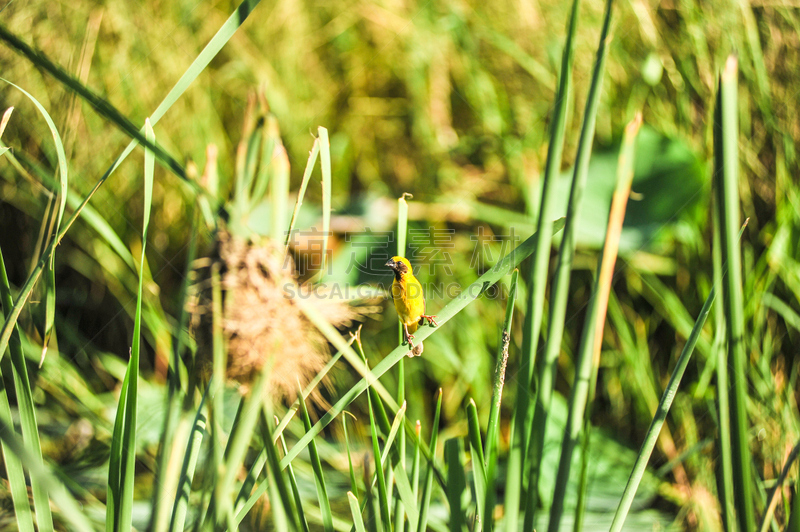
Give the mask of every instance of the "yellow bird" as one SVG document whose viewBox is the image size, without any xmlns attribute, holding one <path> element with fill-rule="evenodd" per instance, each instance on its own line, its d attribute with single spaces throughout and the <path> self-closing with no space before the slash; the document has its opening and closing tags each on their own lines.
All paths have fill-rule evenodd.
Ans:
<svg viewBox="0 0 800 532">
<path fill-rule="evenodd" d="M 423 348 L 422 341 L 416 347 L 412 342 L 414 332 L 427 320 L 430 325 L 437 326 L 434 315 L 425 315 L 425 301 L 422 286 L 418 280 L 414 277 L 410 262 L 405 257 L 394 256 L 385 265 L 394 271 L 395 278 L 392 284 L 392 295 L 398 316 L 403 326 L 405 342 L 412 348 L 408 356 L 418 356 L 422 354 Z"/>
</svg>

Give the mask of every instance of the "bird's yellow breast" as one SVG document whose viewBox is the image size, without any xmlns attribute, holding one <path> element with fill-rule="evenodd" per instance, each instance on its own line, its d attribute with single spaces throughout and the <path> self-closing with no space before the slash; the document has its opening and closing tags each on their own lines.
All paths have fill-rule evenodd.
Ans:
<svg viewBox="0 0 800 532">
<path fill-rule="evenodd" d="M 425 310 L 425 302 L 422 287 L 418 280 L 412 274 L 406 274 L 399 279 L 395 279 L 392 285 L 392 294 L 396 310 L 402 323 L 408 327 L 409 332 L 413 332 L 417 329 L 418 323 Z"/>
</svg>

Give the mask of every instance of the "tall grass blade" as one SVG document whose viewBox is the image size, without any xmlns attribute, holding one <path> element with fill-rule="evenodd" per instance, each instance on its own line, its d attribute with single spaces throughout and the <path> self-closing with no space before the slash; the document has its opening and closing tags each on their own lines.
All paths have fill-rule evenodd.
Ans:
<svg viewBox="0 0 800 532">
<path fill-rule="evenodd" d="M 484 460 L 485 490 L 483 495 L 478 495 L 478 505 L 484 507 L 484 525 L 488 531 L 493 529 L 493 514 L 495 500 L 496 468 L 499 451 L 499 433 L 502 396 L 508 359 L 513 312 L 516 300 L 519 271 L 515 269 L 512 274 L 506 309 L 505 317 L 499 340 L 489 418 L 487 426 L 487 435 L 485 445 Z M 509 472 L 509 476 L 513 476 L 513 472 Z M 516 452 L 512 449 L 512 453 Z"/>
<path fill-rule="evenodd" d="M 302 179 L 300 188 L 298 192 L 297 198 L 285 239 L 285 245 L 287 254 L 291 238 L 291 234 L 294 228 L 305 194 L 306 190 L 318 156 L 320 151 L 319 139 L 315 137 L 308 159 Z"/>
<path fill-rule="evenodd" d="M 210 388 L 210 382 L 204 393 L 194 419 L 188 440 L 176 493 L 169 529 L 180 531 L 184 530 L 192 484 L 203 439 L 206 432 L 207 419 L 203 412 Z"/>
<path fill-rule="evenodd" d="M 479 297 L 490 287 L 518 266 L 520 262 L 532 253 L 536 238 L 534 234 L 505 256 L 494 266 L 447 304 L 439 313 L 437 319 L 439 328 L 421 327 L 414 335 L 421 342 L 438 330 L 458 313 Z M 375 368 L 362 374 L 364 377 L 347 391 L 317 423 L 294 446 L 281 462 L 282 467 L 297 456 L 322 429 L 335 419 L 346 407 L 370 386 L 375 386 L 380 391 L 378 379 L 401 360 L 408 351 L 407 346 L 398 346 L 381 360 Z M 340 334 L 325 335 L 338 349 L 341 345 L 337 337 L 343 342 Z M 380 395 L 396 411 L 399 407 L 387 392 L 387 396 Z M 320 328 L 319 322 L 325 323 L 318 314 L 311 314 L 316 320 L 315 325 L 324 333 L 331 329 Z M 553 226 L 553 231 L 559 231 L 564 225 L 562 220 L 558 220 Z M 363 363 L 359 360 L 356 369 L 363 368 Z M 413 436 L 413 427 L 410 432 Z"/>
<path fill-rule="evenodd" d="M 354 525 L 356 532 L 366 532 L 359 505 L 357 497 L 351 492 L 348 492 L 347 495 L 349 504 L 354 521 Z"/>
<path fill-rule="evenodd" d="M 723 287 L 728 347 L 728 359 L 732 364 L 731 383 L 729 387 L 731 394 L 732 439 L 733 491 L 739 529 L 744 531 L 756 529 L 752 491 L 751 454 L 748 442 L 748 426 L 746 406 L 748 390 L 747 374 L 748 358 L 744 343 L 744 299 L 742 291 L 741 253 L 738 244 L 737 233 L 740 225 L 738 175 L 738 125 L 737 82 L 738 70 L 736 57 L 730 56 L 720 77 L 714 131 L 720 159 L 715 165 L 721 172 L 715 173 L 715 185 L 722 218 L 720 225 L 723 257 L 728 271 Z M 729 383 L 718 383 L 723 387 Z"/>
<path fill-rule="evenodd" d="M 526 460 L 531 418 L 531 389 L 542 320 L 552 237 L 551 228 L 553 213 L 553 201 L 556 188 L 556 179 L 560 171 L 570 91 L 572 83 L 572 69 L 580 0 L 573 0 L 567 27 L 567 33 L 561 62 L 559 80 L 550 127 L 548 148 L 541 199 L 539 207 L 536 232 L 538 236 L 526 283 L 528 287 L 526 301 L 522 346 L 517 380 L 516 403 L 512 428 L 506 480 L 505 504 L 510 516 L 515 515 L 520 503 L 524 473 L 527 469 Z M 506 520 L 505 531 L 512 532 L 518 528 L 518 523 L 510 518 Z"/>
<path fill-rule="evenodd" d="M 146 148 L 144 166 L 144 201 L 141 262 L 132 343 L 129 362 L 123 382 L 114 428 L 109 468 L 108 495 L 106 526 L 108 532 L 130 531 L 131 525 L 135 468 L 136 432 L 137 409 L 143 290 L 146 253 L 146 246 L 152 198 L 154 166 L 154 156 L 152 151 Z M 155 136 L 148 118 L 145 123 L 146 137 L 154 142 Z"/>
<path fill-rule="evenodd" d="M 188 406 L 183 410 L 182 405 L 186 397 L 186 390 L 183 384 L 187 379 L 188 373 L 182 358 L 186 347 L 188 319 L 187 300 L 193 279 L 192 266 L 197 254 L 197 231 L 200 218 L 199 213 L 195 212 L 191 216 L 191 224 L 186 262 L 178 300 L 181 308 L 174 330 L 175 341 L 171 355 L 167 390 L 165 418 L 159 450 L 157 475 L 152 497 L 151 528 L 157 532 L 167 529 L 174 517 L 176 504 L 179 499 L 178 485 L 182 482 L 186 471 L 187 450 L 191 449 L 191 444 L 185 445 L 183 440 L 193 438 L 197 421 L 196 416 L 192 417 Z M 205 403 L 207 388 L 200 403 Z M 202 424 L 205 431 L 205 418 Z M 174 501 L 170 509 L 169 502 Z M 195 469 L 192 465 L 192 476 Z M 175 471 L 179 465 L 181 470 Z M 193 388 L 189 393 L 195 393 Z"/>
<path fill-rule="evenodd" d="M 635 496 L 637 490 L 646 469 L 647 464 L 658 439 L 660 432 L 675 396 L 681 380 L 698 340 L 717 293 L 718 286 L 715 282 L 704 304 L 682 350 L 667 386 L 664 391 L 653 419 L 645 437 L 617 510 L 610 531 L 617 532 L 621 530 Z M 741 237 L 746 226 L 746 221 L 739 231 L 737 239 Z M 724 268 L 721 275 L 723 279 L 728 272 Z"/>
<path fill-rule="evenodd" d="M 254 433 L 258 420 L 264 398 L 268 396 L 271 364 L 265 364 L 257 380 L 241 405 L 241 416 L 235 421 L 226 451 L 226 457 L 221 478 L 217 481 L 216 499 L 217 503 L 216 507 L 231 520 L 235 512 L 231 501 L 235 479 L 240 470 Z"/>
<path fill-rule="evenodd" d="M 484 508 L 486 496 L 486 467 L 483 453 L 477 407 L 473 399 L 470 399 L 467 408 L 468 434 L 469 438 L 470 454 L 472 463 L 473 483 L 475 492 L 476 512 L 476 521 L 473 527 L 473 532 L 480 532 L 485 521 L 484 516 Z"/>
<path fill-rule="evenodd" d="M 265 402 L 261 425 L 262 435 L 262 441 L 267 452 L 268 476 L 270 495 L 270 501 L 273 506 L 273 512 L 276 529 L 283 530 L 302 530 L 306 525 L 300 523 L 300 514 L 293 506 L 293 502 L 285 481 L 274 441 L 275 437 L 269 432 L 267 420 L 272 417 L 270 402 Z"/>
<path fill-rule="evenodd" d="M 713 347 L 716 358 L 717 399 L 718 431 L 717 444 L 719 448 L 720 458 L 718 468 L 718 490 L 722 514 L 723 524 L 726 530 L 736 531 L 736 523 L 731 442 L 730 411 L 729 391 L 727 384 L 729 380 L 728 373 L 727 343 L 726 339 L 725 302 L 724 293 L 718 294 L 721 302 L 715 308 L 715 326 Z M 715 200 L 713 204 L 713 270 L 714 282 L 716 286 L 722 286 L 723 278 L 723 265 L 720 227 L 722 220 L 719 201 Z M 715 138 L 715 150 L 721 147 Z M 721 161 L 721 157 L 715 156 L 715 161 Z"/>
<path fill-rule="evenodd" d="M 3 457 L 16 518 L 16 523 L 19 530 L 23 532 L 34 532 L 33 518 L 29 501 L 27 485 L 20 457 L 15 454 L 4 441 L 2 448 Z M 16 436 L 6 388 L 6 381 L 0 373 L 0 420 Z M 2 288 L 2 308 L 11 308 L 11 293 L 2 252 L 0 250 L 0 288 Z M 10 350 L 20 350 L 20 357 L 22 348 L 18 329 L 16 327 L 9 343 Z"/>
<path fill-rule="evenodd" d="M 613 0 L 606 0 L 604 18 L 590 88 L 588 93 L 568 203 L 565 228 L 560 247 L 550 300 L 548 318 L 549 328 L 544 350 L 545 354 L 540 374 L 529 453 L 531 457 L 529 483 L 524 525 L 525 530 L 534 529 L 539 475 L 545 434 L 556 375 L 558 355 L 561 349 L 572 265 L 575 249 L 576 232 L 584 188 L 586 183 L 604 72 L 607 55 Z"/>
<path fill-rule="evenodd" d="M 69 185 L 67 160 L 61 137 L 51 117 L 42 104 L 28 92 L 10 81 L 0 78 L 0 79 L 20 91 L 32 102 L 43 117 L 52 135 L 56 151 L 58 163 L 58 210 L 51 228 L 47 228 L 52 237 L 48 236 L 48 240 L 52 243 L 57 237 L 65 210 Z M 42 354 L 39 365 L 41 367 L 45 357 L 49 340 L 53 330 L 55 315 L 55 256 L 52 252 L 49 257 L 45 279 L 45 322 L 43 328 Z M 37 521 L 41 530 L 52 530 L 52 521 L 48 504 L 46 509 L 42 510 L 42 516 L 37 510 Z M 46 503 L 47 499 L 46 494 L 41 488 L 33 485 L 35 504 L 38 506 Z M 3 118 L 6 123 L 11 114 L 7 111 Z M 38 441 L 38 429 L 36 438 Z"/>
<path fill-rule="evenodd" d="M 496 454 L 499 441 L 500 409 L 507 365 L 509 354 L 510 337 L 514 307 L 516 301 L 517 285 L 519 272 L 516 268 L 512 273 L 506 308 L 505 317 L 498 347 L 497 359 L 494 376 L 493 389 L 484 455 L 490 461 L 492 456 Z"/>
<path fill-rule="evenodd" d="M 406 257 L 406 245 L 408 230 L 408 204 L 406 199 L 414 197 L 408 193 L 404 193 L 398 200 L 397 239 L 397 254 L 402 257 Z M 397 368 L 397 378 L 398 383 L 397 390 L 398 402 L 405 402 L 405 362 L 402 358 L 398 363 Z M 406 463 L 406 446 L 405 433 L 401 431 L 398 447 L 398 451 L 400 458 L 400 467 L 405 471 Z M 402 532 L 403 522 L 404 504 L 402 500 L 397 503 L 395 510 L 395 531 Z M 403 328 L 402 324 L 398 322 L 398 343 L 401 345 L 403 341 Z M 411 516 L 408 521 L 412 521 Z"/>
<path fill-rule="evenodd" d="M 302 501 L 295 475 L 291 464 L 289 464 L 286 469 L 287 473 L 289 479 L 298 519 L 299 519 L 303 532 L 308 532 L 309 530 L 308 524 L 304 513 Z M 282 444 L 284 455 L 288 449 L 282 433 L 280 436 L 280 442 Z M 348 450 L 348 456 L 349 454 L 349 448 Z"/>
<path fill-rule="evenodd" d="M 373 404 L 369 394 L 367 395 L 368 400 L 370 421 L 370 430 L 372 439 L 375 474 L 378 490 L 378 501 L 380 510 L 380 514 L 383 530 L 390 531 L 392 522 L 390 518 L 388 496 L 385 476 L 382 464 L 381 454 L 378 437 L 378 431 L 375 419 Z M 313 439 L 308 448 L 313 450 Z"/>
<path fill-rule="evenodd" d="M 331 168 L 330 143 L 327 129 L 321 126 L 318 128 L 320 151 L 320 159 L 322 179 L 322 229 L 323 233 L 322 250 L 323 251 L 321 272 L 324 276 L 327 265 L 328 255 L 328 241 L 330 234 L 331 204 L 332 177 Z"/>
<path fill-rule="evenodd" d="M 556 481 L 548 527 L 551 532 L 557 531 L 561 520 L 572 461 L 573 453 L 582 429 L 589 430 L 590 426 L 585 420 L 599 364 L 601 340 L 621 232 L 634 171 L 635 142 L 641 122 L 641 114 L 637 115 L 626 128 L 619 157 L 616 188 L 613 195 L 604 247 L 599 258 L 599 270 L 585 320 L 575 365 L 575 376 L 568 408 L 568 415 L 563 437 Z"/>
<path fill-rule="evenodd" d="M 275 147 L 273 154 L 272 165 L 274 169 L 270 185 L 271 191 L 270 191 L 272 219 L 272 236 L 274 242 L 280 242 L 287 229 L 286 207 L 289 190 L 290 165 L 288 155 L 284 146 L 278 139 L 278 143 Z"/>
<path fill-rule="evenodd" d="M 321 462 L 317 448 L 316 443 L 312 440 L 309 445 L 310 462 L 314 472 L 316 489 L 322 515 L 323 525 L 326 532 L 333 532 L 333 526 L 331 510 Z M 300 401 L 303 423 L 306 431 L 311 430 L 311 423 L 307 408 L 304 401 Z M 376 456 L 376 461 L 379 461 L 377 455 Z"/>
<path fill-rule="evenodd" d="M 716 293 L 716 287 L 713 287 L 701 310 L 692 332 L 683 349 L 667 386 L 663 394 L 653 420 L 648 430 L 613 520 L 610 530 L 616 532 L 621 530 L 647 466 L 649 460 L 679 385 L 696 343 L 714 300 Z"/>
<path fill-rule="evenodd" d="M 23 440 L 37 464 L 42 466 L 43 462 L 41 446 L 34 402 L 19 330 L 16 326 L 8 345 L 11 360 L 13 379 Z M 41 483 L 38 478 L 30 478 L 36 512 L 36 520 L 39 530 L 53 531 L 53 524 L 46 484 Z M 0 251 L 0 295 L 4 309 L 13 307 L 13 300 L 2 253 Z M 22 483 L 25 495 L 24 504 L 21 499 L 19 503 L 27 505 L 27 491 L 23 476 Z M 15 469 L 12 462 L 11 469 Z M 15 483 L 21 479 L 16 478 Z"/>
<path fill-rule="evenodd" d="M 447 489 L 446 493 L 450 508 L 450 512 L 449 527 L 451 532 L 461 532 L 465 522 L 464 517 L 464 513 L 461 502 L 463 492 L 466 487 L 463 465 L 461 459 L 463 452 L 463 445 L 460 438 L 453 438 L 445 441 L 444 455 L 448 473 Z"/>
<path fill-rule="evenodd" d="M 347 430 L 346 415 L 342 416 L 343 431 L 344 431 L 345 444 L 348 460 L 349 471 L 351 487 L 351 494 L 352 492 L 357 500 L 358 497 L 358 487 L 355 474 L 355 470 L 353 465 L 348 434 Z"/>
<path fill-rule="evenodd" d="M 438 393 L 437 400 L 433 423 L 431 427 L 431 437 L 429 446 L 431 454 L 431 463 L 426 471 L 421 500 L 419 518 L 419 523 L 416 530 L 422 532 L 427 531 L 428 513 L 433 490 L 434 460 L 436 452 L 439 428 L 439 424 L 442 402 L 442 391 L 440 387 Z"/>
</svg>

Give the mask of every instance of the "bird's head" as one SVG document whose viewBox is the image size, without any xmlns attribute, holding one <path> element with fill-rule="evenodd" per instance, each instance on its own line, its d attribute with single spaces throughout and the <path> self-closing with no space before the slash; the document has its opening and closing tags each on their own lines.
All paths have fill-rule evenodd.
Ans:
<svg viewBox="0 0 800 532">
<path fill-rule="evenodd" d="M 398 278 L 408 273 L 412 272 L 411 264 L 407 259 L 403 257 L 396 256 L 389 259 L 385 265 L 393 270 Z"/>
</svg>

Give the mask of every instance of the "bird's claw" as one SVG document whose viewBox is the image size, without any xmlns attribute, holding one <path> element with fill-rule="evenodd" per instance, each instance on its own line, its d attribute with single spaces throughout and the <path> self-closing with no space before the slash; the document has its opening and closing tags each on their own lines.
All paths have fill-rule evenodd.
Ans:
<svg viewBox="0 0 800 532">
<path fill-rule="evenodd" d="M 428 325 L 431 326 L 438 327 L 438 323 L 435 321 L 436 315 L 422 315 L 421 318 L 422 320 L 426 320 L 428 321 Z"/>
</svg>

